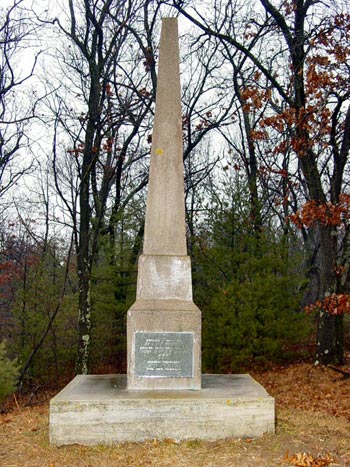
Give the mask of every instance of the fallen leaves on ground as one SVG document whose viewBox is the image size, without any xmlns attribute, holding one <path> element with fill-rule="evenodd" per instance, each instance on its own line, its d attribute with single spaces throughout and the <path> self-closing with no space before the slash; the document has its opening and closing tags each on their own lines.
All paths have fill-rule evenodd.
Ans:
<svg viewBox="0 0 350 467">
<path fill-rule="evenodd" d="M 285 460 L 292 465 L 296 467 L 326 467 L 333 463 L 334 461 L 333 457 L 328 453 L 324 455 L 319 454 L 319 455 L 315 457 L 309 453 L 299 453 L 289 456 L 289 453 L 286 453 Z"/>
<path fill-rule="evenodd" d="M 341 374 L 328 367 L 317 366 L 307 363 L 300 363 L 260 373 L 257 373 L 253 375 L 275 399 L 277 406 L 289 408 L 293 407 L 298 409 L 325 413 L 334 416 L 343 417 L 350 421 L 350 378 L 346 378 Z"/>
</svg>

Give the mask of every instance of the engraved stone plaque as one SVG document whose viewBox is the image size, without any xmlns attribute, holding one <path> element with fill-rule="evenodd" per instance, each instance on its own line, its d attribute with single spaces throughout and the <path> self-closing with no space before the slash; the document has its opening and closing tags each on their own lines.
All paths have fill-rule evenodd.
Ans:
<svg viewBox="0 0 350 467">
<path fill-rule="evenodd" d="M 193 333 L 189 332 L 135 332 L 135 373 L 137 376 L 150 377 L 167 377 L 188 378 L 193 377 Z"/>
</svg>

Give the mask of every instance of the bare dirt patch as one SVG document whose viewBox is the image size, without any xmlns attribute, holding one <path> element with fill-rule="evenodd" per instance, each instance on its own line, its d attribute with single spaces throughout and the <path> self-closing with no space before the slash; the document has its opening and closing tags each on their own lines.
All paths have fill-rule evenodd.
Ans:
<svg viewBox="0 0 350 467">
<path fill-rule="evenodd" d="M 31 407 L 16 406 L 11 412 L 0 416 L 0 467 L 122 467 L 127 466 L 178 467 L 182 466 L 205 467 L 268 467 L 281 466 L 316 467 L 333 466 L 350 467 L 350 379 L 345 379 L 339 374 L 327 368 L 315 368 L 307 364 L 300 364 L 284 368 L 280 368 L 253 375 L 276 399 L 276 434 L 264 436 L 260 439 L 231 439 L 214 442 L 193 441 L 176 443 L 172 440 L 160 442 L 156 440 L 143 443 L 126 443 L 114 446 L 85 447 L 76 445 L 58 448 L 50 445 L 48 439 L 48 402 Z"/>
</svg>

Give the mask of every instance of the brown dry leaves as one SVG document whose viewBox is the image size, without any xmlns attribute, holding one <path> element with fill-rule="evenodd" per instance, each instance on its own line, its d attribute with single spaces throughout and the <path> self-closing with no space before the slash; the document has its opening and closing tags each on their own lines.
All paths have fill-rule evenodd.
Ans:
<svg viewBox="0 0 350 467">
<path fill-rule="evenodd" d="M 285 457 L 285 461 L 296 467 L 326 467 L 333 463 L 334 461 L 333 457 L 328 453 L 325 455 L 318 455 L 315 457 L 309 453 L 298 453 L 291 456 L 290 457 L 288 452 Z"/>
<path fill-rule="evenodd" d="M 303 410 L 319 412 L 339 417 L 344 417 L 350 421 L 350 378 L 344 378 L 344 376 L 327 367 L 316 367 L 310 364 L 305 363 L 301 363 L 268 371 L 254 376 L 276 400 L 277 406 L 289 408 L 297 408 Z"/>
</svg>

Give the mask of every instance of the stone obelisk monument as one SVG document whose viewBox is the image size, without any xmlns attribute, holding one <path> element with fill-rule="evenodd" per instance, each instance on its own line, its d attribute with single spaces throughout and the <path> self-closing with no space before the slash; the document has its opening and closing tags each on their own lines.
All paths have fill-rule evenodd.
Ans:
<svg viewBox="0 0 350 467">
<path fill-rule="evenodd" d="M 182 148 L 182 137 L 177 19 L 167 17 L 163 22 L 161 39 L 156 110 L 153 138 L 143 253 L 139 258 L 136 302 L 128 311 L 127 335 L 128 345 L 128 375 L 78 375 L 50 401 L 50 440 L 52 444 L 61 445 L 77 443 L 89 445 L 105 444 L 152 439 L 190 439 L 213 440 L 231 437 L 255 437 L 274 431 L 274 400 L 250 375 L 201 375 L 200 350 L 201 319 L 199 310 L 192 301 L 191 266 L 186 249 Z"/>
<path fill-rule="evenodd" d="M 163 18 L 161 38 L 154 128 L 152 138 L 151 160 L 145 226 L 143 253 L 139 258 L 136 303 L 129 309 L 127 319 L 128 362 L 127 389 L 186 389 L 199 390 L 201 386 L 200 344 L 201 317 L 200 310 L 193 304 L 192 295 L 191 262 L 187 255 L 183 171 L 182 125 L 177 18 Z"/>
</svg>

